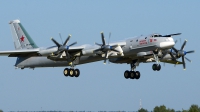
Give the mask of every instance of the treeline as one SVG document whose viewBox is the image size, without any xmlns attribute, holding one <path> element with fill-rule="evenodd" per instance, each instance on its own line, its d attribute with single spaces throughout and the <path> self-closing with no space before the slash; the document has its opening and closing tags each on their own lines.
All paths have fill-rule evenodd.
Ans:
<svg viewBox="0 0 200 112">
<path fill-rule="evenodd" d="M 200 112 L 200 107 L 197 105 L 193 105 L 195 104 L 191 105 L 189 109 L 185 110 L 184 109 L 180 110 L 176 110 L 168 108 L 167 109 L 165 105 L 157 106 L 152 110 L 154 111 L 149 111 L 146 109 L 142 108 L 137 111 L 140 112 Z"/>
<path fill-rule="evenodd" d="M 191 105 L 189 109 L 185 110 L 184 109 L 180 110 L 176 110 L 168 108 L 167 109 L 165 105 L 157 106 L 152 110 L 154 111 L 149 111 L 146 109 L 142 108 L 137 111 L 138 112 L 200 112 L 200 107 L 198 105 L 192 104 L 194 105 Z M 50 112 L 62 112 L 60 111 L 47 111 Z M 78 111 L 66 111 L 69 112 L 80 112 Z M 92 112 L 90 111 L 79 111 L 82 112 Z M 116 111 L 117 112 L 127 112 L 125 111 Z M 46 111 L 38 111 L 41 112 L 48 112 Z M 0 109 L 0 112 L 2 112 L 4 111 Z M 106 112 L 107 111 L 103 111 L 101 112 Z M 114 111 L 112 111 L 112 112 L 116 112 Z M 102 111 L 98 111 L 100 112 Z"/>
</svg>

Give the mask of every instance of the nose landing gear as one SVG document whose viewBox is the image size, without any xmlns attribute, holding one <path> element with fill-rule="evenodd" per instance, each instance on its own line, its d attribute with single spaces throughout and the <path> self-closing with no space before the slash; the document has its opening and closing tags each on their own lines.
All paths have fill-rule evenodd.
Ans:
<svg viewBox="0 0 200 112">
<path fill-rule="evenodd" d="M 159 63 L 158 52 L 155 52 L 154 50 L 153 55 L 156 62 L 157 63 L 152 65 L 152 69 L 155 71 L 160 71 L 161 69 L 161 65 Z"/>
<path fill-rule="evenodd" d="M 153 70 L 156 71 L 160 71 L 161 67 L 161 65 L 159 64 L 153 64 L 152 67 Z"/>
</svg>

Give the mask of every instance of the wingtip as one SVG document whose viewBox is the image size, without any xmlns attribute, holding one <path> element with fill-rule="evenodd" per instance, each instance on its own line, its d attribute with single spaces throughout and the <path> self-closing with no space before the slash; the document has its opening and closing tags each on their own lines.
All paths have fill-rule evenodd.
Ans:
<svg viewBox="0 0 200 112">
<path fill-rule="evenodd" d="M 69 34 L 70 37 L 73 35 Z"/>
<path fill-rule="evenodd" d="M 103 31 L 99 32 L 102 34 L 103 34 Z"/>
<path fill-rule="evenodd" d="M 187 69 L 182 69 L 185 70 Z"/>
<path fill-rule="evenodd" d="M 53 38 L 54 37 L 49 38 L 52 40 Z"/>
</svg>

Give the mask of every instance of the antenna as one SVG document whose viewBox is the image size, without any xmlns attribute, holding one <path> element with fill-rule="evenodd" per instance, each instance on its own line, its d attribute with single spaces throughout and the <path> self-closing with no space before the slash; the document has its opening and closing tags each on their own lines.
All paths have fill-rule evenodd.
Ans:
<svg viewBox="0 0 200 112">
<path fill-rule="evenodd" d="M 140 98 L 140 108 L 138 109 L 142 109 L 142 100 Z"/>
</svg>

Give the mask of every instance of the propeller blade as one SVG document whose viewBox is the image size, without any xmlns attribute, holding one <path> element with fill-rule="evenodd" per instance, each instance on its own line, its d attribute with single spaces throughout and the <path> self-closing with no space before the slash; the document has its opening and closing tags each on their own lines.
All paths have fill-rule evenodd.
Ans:
<svg viewBox="0 0 200 112">
<path fill-rule="evenodd" d="M 111 35 L 111 31 L 109 34 L 108 46 L 109 44 L 110 39 Z"/>
<path fill-rule="evenodd" d="M 63 45 L 63 42 L 62 37 L 60 32 L 59 34 L 60 38 Z"/>
<path fill-rule="evenodd" d="M 185 53 L 194 53 L 196 51 L 193 50 L 192 51 L 188 51 Z"/>
<path fill-rule="evenodd" d="M 96 45 L 101 46 L 103 45 L 95 42 Z"/>
<path fill-rule="evenodd" d="M 70 34 L 63 44 L 64 45 L 66 45 L 68 42 L 71 36 Z"/>
<path fill-rule="evenodd" d="M 102 48 L 100 48 L 95 50 L 92 52 L 96 52 L 102 50 Z"/>
<path fill-rule="evenodd" d="M 52 38 L 50 39 L 58 46 L 56 47 L 60 47 L 61 46 L 57 41 Z"/>
<path fill-rule="evenodd" d="M 66 55 L 69 60 L 70 56 L 68 52 L 66 52 Z"/>
<path fill-rule="evenodd" d="M 183 50 L 187 42 L 187 40 L 185 40 L 181 48 L 181 50 Z"/>
<path fill-rule="evenodd" d="M 171 52 L 169 53 L 172 58 L 172 60 L 176 61 L 176 59 L 172 53 Z"/>
<path fill-rule="evenodd" d="M 160 60 L 162 60 L 167 54 L 167 52 L 165 52 L 162 56 Z"/>
<path fill-rule="evenodd" d="M 108 52 L 106 52 L 105 57 L 104 63 L 105 65 L 108 58 Z"/>
<path fill-rule="evenodd" d="M 169 37 L 179 35 L 181 35 L 181 33 L 175 33 L 177 34 L 172 34 L 161 36 L 164 37 Z"/>
<path fill-rule="evenodd" d="M 68 47 L 72 46 L 78 43 L 76 42 L 73 43 L 68 46 Z"/>
<path fill-rule="evenodd" d="M 184 58 L 185 60 L 185 58 L 186 57 L 182 56 L 183 68 L 185 70 L 186 70 L 186 66 Z"/>
<path fill-rule="evenodd" d="M 178 50 L 176 48 L 172 47 L 173 50 L 177 53 L 178 53 Z"/>
<path fill-rule="evenodd" d="M 107 60 L 108 56 L 108 51 L 107 51 L 105 56 Z"/>
<path fill-rule="evenodd" d="M 190 62 L 193 62 L 191 60 L 186 57 L 185 58 L 186 60 Z"/>
<path fill-rule="evenodd" d="M 103 32 L 101 32 L 102 41 L 103 45 L 107 45 L 106 44 Z"/>
<path fill-rule="evenodd" d="M 177 40 L 175 40 L 175 45 L 177 42 Z"/>
</svg>

